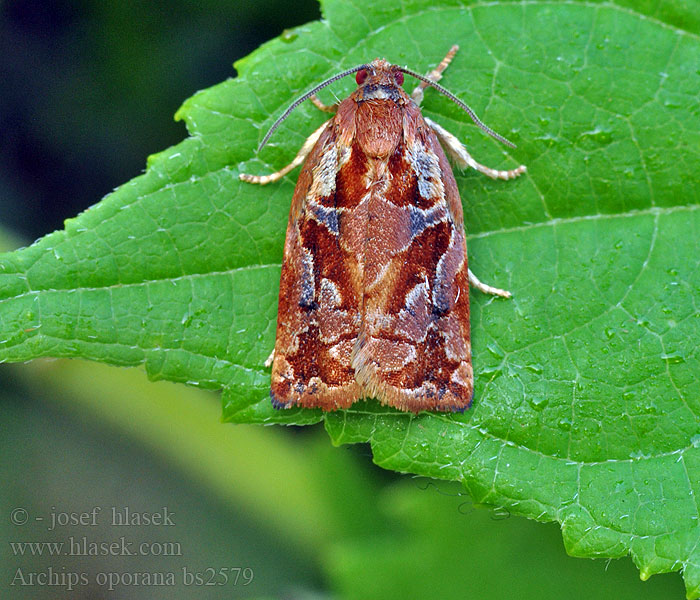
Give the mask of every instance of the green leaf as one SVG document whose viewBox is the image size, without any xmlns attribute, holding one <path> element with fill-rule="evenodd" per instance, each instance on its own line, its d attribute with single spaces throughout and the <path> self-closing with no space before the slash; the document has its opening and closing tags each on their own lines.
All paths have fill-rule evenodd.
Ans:
<svg viewBox="0 0 700 600">
<path fill-rule="evenodd" d="M 41 356 L 81 357 L 122 365 L 145 364 L 150 376 L 224 390 L 224 419 L 237 422 L 311 423 L 323 419 L 334 443 L 371 441 L 375 461 L 383 467 L 462 482 L 476 501 L 507 507 L 511 513 L 561 524 L 567 551 L 578 556 L 619 557 L 630 553 L 643 576 L 682 569 L 689 598 L 700 594 L 700 534 L 697 497 L 700 492 L 700 318 L 699 187 L 700 10 L 665 1 L 636 10 L 627 3 L 495 3 L 468 5 L 417 0 L 403 3 L 329 0 L 323 5 L 325 19 L 291 31 L 238 63 L 240 76 L 193 96 L 179 112 L 192 137 L 149 159 L 148 171 L 29 248 L 5 255 L 0 262 L 0 360 L 22 361 Z M 476 388 L 474 408 L 462 415 L 402 415 L 369 401 L 327 416 L 308 410 L 275 411 L 268 402 L 269 372 L 262 364 L 272 348 L 282 245 L 294 178 L 262 188 L 238 182 L 238 172 L 269 173 L 289 162 L 308 134 L 326 118 L 312 106 L 300 106 L 256 159 L 254 151 L 262 135 L 293 98 L 339 70 L 379 56 L 424 72 L 436 65 L 453 42 L 462 48 L 442 81 L 490 125 L 520 145 L 510 152 L 484 136 L 446 98 L 427 92 L 423 111 L 466 141 L 475 158 L 498 169 L 528 164 L 528 175 L 513 182 L 492 182 L 475 173 L 457 174 L 467 222 L 471 267 L 483 280 L 514 292 L 511 302 L 472 294 L 472 322 Z M 350 77 L 321 92 L 327 102 L 354 88 Z"/>
</svg>

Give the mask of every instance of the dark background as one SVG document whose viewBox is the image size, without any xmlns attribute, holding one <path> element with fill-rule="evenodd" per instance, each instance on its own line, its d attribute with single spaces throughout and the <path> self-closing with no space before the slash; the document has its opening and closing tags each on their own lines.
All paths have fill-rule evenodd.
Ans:
<svg viewBox="0 0 700 600">
<path fill-rule="evenodd" d="M 80 212 L 144 170 L 146 157 L 180 141 L 186 136 L 185 126 L 171 118 L 184 100 L 196 92 L 235 75 L 232 63 L 288 28 L 316 19 L 321 15 L 316 0 L 296 0 L 292 3 L 269 0 L 250 0 L 226 2 L 142 1 L 135 0 L 99 1 L 18 0 L 0 3 L 0 202 L 0 223 L 31 241 L 63 226 L 63 220 Z"/>
</svg>

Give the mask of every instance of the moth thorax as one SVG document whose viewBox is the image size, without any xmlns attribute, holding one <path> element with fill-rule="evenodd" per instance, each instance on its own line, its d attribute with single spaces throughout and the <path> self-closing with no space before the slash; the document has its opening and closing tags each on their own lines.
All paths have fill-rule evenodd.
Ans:
<svg viewBox="0 0 700 600">
<path fill-rule="evenodd" d="M 357 140 L 363 152 L 368 156 L 374 158 L 382 158 L 392 154 L 399 144 L 403 134 L 403 109 L 391 100 L 375 100 L 359 103 L 355 117 L 355 121 Z"/>
</svg>

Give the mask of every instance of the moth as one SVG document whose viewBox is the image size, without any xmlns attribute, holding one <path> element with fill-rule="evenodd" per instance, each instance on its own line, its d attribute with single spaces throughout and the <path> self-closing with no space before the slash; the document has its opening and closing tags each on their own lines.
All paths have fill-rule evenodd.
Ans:
<svg viewBox="0 0 700 600">
<path fill-rule="evenodd" d="M 260 150 L 281 122 L 302 102 L 310 98 L 318 108 L 336 114 L 311 134 L 291 164 L 271 175 L 240 174 L 241 180 L 262 185 L 277 181 L 303 162 L 291 204 L 281 273 L 276 343 L 272 356 L 271 399 L 275 408 L 318 407 L 326 411 L 346 408 L 368 396 L 403 411 L 463 411 L 471 405 L 473 393 L 469 313 L 469 284 L 486 293 L 509 297 L 509 292 L 481 283 L 468 268 L 462 204 L 445 150 L 460 168 L 470 167 L 492 178 L 508 180 L 525 172 L 525 166 L 501 172 L 477 163 L 455 136 L 421 113 L 419 106 L 428 85 L 457 103 L 483 131 L 511 147 L 511 143 L 482 123 L 468 106 L 437 83 L 459 48 L 454 45 L 439 65 L 426 76 L 379 58 L 332 76 L 293 102 L 262 139 Z M 358 86 L 349 97 L 334 106 L 325 106 L 315 95 L 320 89 L 353 72 Z M 402 88 L 405 73 L 421 81 L 410 96 Z"/>
</svg>

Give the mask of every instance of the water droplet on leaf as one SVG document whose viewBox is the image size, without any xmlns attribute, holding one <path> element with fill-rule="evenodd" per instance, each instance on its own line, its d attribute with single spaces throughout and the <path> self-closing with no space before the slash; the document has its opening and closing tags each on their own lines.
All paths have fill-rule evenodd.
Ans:
<svg viewBox="0 0 700 600">
<path fill-rule="evenodd" d="M 531 364 L 526 366 L 526 369 L 536 374 L 541 374 L 544 370 L 542 365 L 535 363 L 537 364 Z"/>
<path fill-rule="evenodd" d="M 676 350 L 675 352 L 671 352 L 667 353 L 661 355 L 661 359 L 667 361 L 671 364 L 677 364 L 685 362 L 685 356 Z"/>
<path fill-rule="evenodd" d="M 281 41 L 288 43 L 292 42 L 298 38 L 298 34 L 295 30 L 285 29 L 280 36 Z"/>
<path fill-rule="evenodd" d="M 528 400 L 533 409 L 540 411 L 546 407 L 548 403 L 548 398 L 541 396 L 531 397 Z"/>
<path fill-rule="evenodd" d="M 572 424 L 570 420 L 566 418 L 563 418 L 558 421 L 558 428 L 564 431 L 570 431 L 572 427 Z"/>
</svg>

